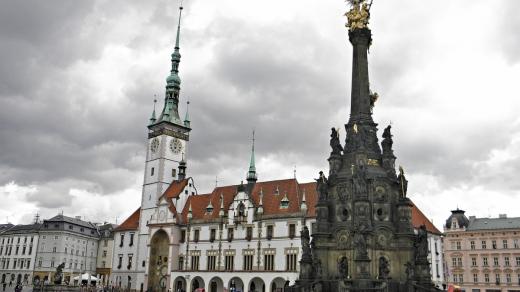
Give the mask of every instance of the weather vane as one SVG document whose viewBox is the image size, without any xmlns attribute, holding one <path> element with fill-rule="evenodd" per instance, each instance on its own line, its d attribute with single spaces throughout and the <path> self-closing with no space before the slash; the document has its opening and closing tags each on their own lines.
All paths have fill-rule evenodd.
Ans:
<svg viewBox="0 0 520 292">
<path fill-rule="evenodd" d="M 346 23 L 346 27 L 348 27 L 350 31 L 355 31 L 353 30 L 368 28 L 368 26 L 370 15 L 370 9 L 374 0 L 371 0 L 368 5 L 366 0 L 345 0 L 351 5 L 351 9 L 344 14 L 347 18 L 348 22 Z"/>
</svg>

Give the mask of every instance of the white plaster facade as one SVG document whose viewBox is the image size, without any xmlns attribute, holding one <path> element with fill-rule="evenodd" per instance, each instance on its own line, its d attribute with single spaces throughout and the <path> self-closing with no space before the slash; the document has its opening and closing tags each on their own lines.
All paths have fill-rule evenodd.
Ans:
<svg viewBox="0 0 520 292">
<path fill-rule="evenodd" d="M 64 276 L 63 281 L 70 284 L 74 283 L 73 278 L 81 274 L 87 273 L 96 276 L 96 263 L 97 259 L 99 235 L 97 226 L 89 222 L 84 221 L 79 217 L 73 218 L 61 215 L 58 215 L 50 219 L 44 220 L 41 228 L 39 232 L 39 238 L 38 247 L 36 253 L 35 277 L 42 281 L 52 281 L 56 268 L 63 263 L 65 264 L 63 271 Z"/>
<path fill-rule="evenodd" d="M 2 233 L 0 233 L 0 283 L 9 286 L 9 282 L 13 286 L 20 282 L 24 285 L 32 284 L 33 278 L 33 272 L 35 264 L 36 254 L 39 238 L 38 230 L 41 226 L 38 224 L 32 224 L 28 225 L 18 225 L 14 226 Z"/>
</svg>

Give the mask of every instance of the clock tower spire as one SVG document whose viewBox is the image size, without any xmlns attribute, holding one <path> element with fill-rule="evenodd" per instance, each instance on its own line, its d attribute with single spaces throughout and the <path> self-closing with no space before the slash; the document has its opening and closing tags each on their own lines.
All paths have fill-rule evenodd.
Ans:
<svg viewBox="0 0 520 292">
<path fill-rule="evenodd" d="M 180 38 L 181 20 L 183 8 L 181 3 L 179 10 L 174 50 L 171 56 L 171 68 L 170 73 L 166 80 L 165 96 L 163 108 L 157 117 L 153 114 L 148 127 L 148 146 L 145 167 L 145 174 L 143 186 L 142 201 L 141 209 L 145 212 L 146 210 L 155 208 L 158 199 L 173 181 L 185 178 L 185 173 L 187 161 L 187 147 L 189 139 L 189 134 L 191 130 L 189 121 L 184 123 L 179 116 L 179 109 L 180 87 L 181 81 L 179 75 L 179 66 L 181 57 L 180 50 Z"/>
</svg>

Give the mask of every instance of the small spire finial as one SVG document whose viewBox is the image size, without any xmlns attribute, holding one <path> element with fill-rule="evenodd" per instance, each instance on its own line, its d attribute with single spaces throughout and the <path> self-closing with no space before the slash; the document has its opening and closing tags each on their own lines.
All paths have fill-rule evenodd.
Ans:
<svg viewBox="0 0 520 292">
<path fill-rule="evenodd" d="M 186 112 L 184 120 L 184 125 L 189 128 L 190 127 L 190 123 L 189 110 L 190 101 L 188 99 L 186 107 Z"/>
<path fill-rule="evenodd" d="M 252 144 L 251 153 L 249 170 L 247 175 L 247 179 L 248 183 L 252 183 L 256 182 L 257 178 L 255 162 L 255 147 L 254 149 L 255 143 L 255 131 L 253 128 L 252 135 Z"/>
<path fill-rule="evenodd" d="M 156 107 L 157 99 L 155 93 L 154 95 L 154 103 L 152 115 L 150 119 L 150 125 L 156 123 L 154 122 L 158 119 L 156 119 Z"/>
</svg>

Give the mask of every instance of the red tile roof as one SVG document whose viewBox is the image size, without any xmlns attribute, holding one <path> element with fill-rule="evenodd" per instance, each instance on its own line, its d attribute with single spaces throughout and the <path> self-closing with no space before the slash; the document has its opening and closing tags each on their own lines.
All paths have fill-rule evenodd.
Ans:
<svg viewBox="0 0 520 292">
<path fill-rule="evenodd" d="M 113 230 L 116 231 L 137 230 L 139 226 L 140 212 L 140 208 L 138 208 L 135 212 L 130 215 L 123 223 Z"/>
<path fill-rule="evenodd" d="M 165 196 L 166 197 L 170 199 L 177 198 L 181 193 L 184 189 L 188 183 L 189 179 L 182 179 L 184 180 L 177 181 L 173 181 L 166 190 L 161 197 L 161 198 Z"/>
<path fill-rule="evenodd" d="M 315 216 L 314 205 L 316 201 L 316 196 L 315 183 L 299 184 L 296 179 L 287 179 L 283 180 L 279 180 L 263 182 L 257 182 L 253 189 L 251 197 L 254 205 L 258 207 L 260 199 L 260 194 L 263 193 L 262 205 L 264 210 L 264 216 L 268 215 L 291 214 L 300 213 L 300 207 L 303 190 L 305 188 L 307 205 L 309 210 L 308 216 Z M 220 197 L 222 194 L 224 201 L 224 208 L 226 213 L 236 194 L 239 185 L 231 185 L 229 186 L 217 187 L 211 193 L 202 195 L 190 196 L 182 212 L 182 219 L 186 222 L 188 210 L 191 202 L 193 219 L 214 219 L 219 218 L 220 204 Z M 280 202 L 286 195 L 289 202 L 288 208 L 280 208 Z M 214 209 L 212 213 L 207 213 L 206 209 L 210 201 Z"/>
<path fill-rule="evenodd" d="M 422 212 L 413 202 L 412 213 L 412 224 L 414 228 L 418 228 L 422 225 L 426 225 L 425 226 L 428 232 L 435 234 L 441 234 L 441 233 L 435 226 Z"/>
</svg>

